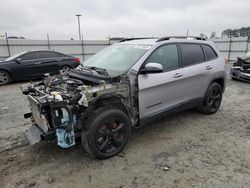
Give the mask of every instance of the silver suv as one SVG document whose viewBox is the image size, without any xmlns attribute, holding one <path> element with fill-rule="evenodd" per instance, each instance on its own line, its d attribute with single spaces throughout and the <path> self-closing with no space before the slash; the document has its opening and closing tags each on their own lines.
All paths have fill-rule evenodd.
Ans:
<svg viewBox="0 0 250 188">
<path fill-rule="evenodd" d="M 93 56 L 76 69 L 65 75 L 61 74 L 56 76 L 47 75 L 45 79 L 39 83 L 22 86 L 23 93 L 28 96 L 31 109 L 30 113 L 25 114 L 25 118 L 31 118 L 32 125 L 25 135 L 31 144 L 37 143 L 41 140 L 47 140 L 56 139 L 59 146 L 65 148 L 75 145 L 75 137 L 81 137 L 83 148 L 91 155 L 97 158 L 102 159 L 113 157 L 123 150 L 129 139 L 132 127 L 137 128 L 161 117 L 195 107 L 205 114 L 213 114 L 219 109 L 225 85 L 225 65 L 223 57 L 213 43 L 197 37 L 190 38 L 182 37 L 166 37 L 154 39 L 126 39 L 105 49 Z"/>
</svg>

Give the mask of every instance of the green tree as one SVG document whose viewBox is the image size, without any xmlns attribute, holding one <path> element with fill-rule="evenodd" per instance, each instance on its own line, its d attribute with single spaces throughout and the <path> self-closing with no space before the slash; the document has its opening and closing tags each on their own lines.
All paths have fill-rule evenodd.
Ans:
<svg viewBox="0 0 250 188">
<path fill-rule="evenodd" d="M 227 29 L 223 31 L 222 30 L 221 36 L 224 37 L 246 37 L 250 36 L 250 27 L 243 27 L 239 29 Z"/>
</svg>

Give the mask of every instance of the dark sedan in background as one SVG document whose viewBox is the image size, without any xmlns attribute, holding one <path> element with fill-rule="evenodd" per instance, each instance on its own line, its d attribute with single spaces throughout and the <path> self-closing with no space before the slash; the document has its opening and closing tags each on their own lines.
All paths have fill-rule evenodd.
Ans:
<svg viewBox="0 0 250 188">
<path fill-rule="evenodd" d="M 5 85 L 12 81 L 27 80 L 32 79 L 39 78 L 43 77 L 45 73 L 51 73 L 56 74 L 60 70 L 64 73 L 68 72 L 70 69 L 75 68 L 80 64 L 80 59 L 54 51 L 27 51 L 29 52 L 24 52 L 10 57 L 0 62 L 0 85 Z"/>
</svg>

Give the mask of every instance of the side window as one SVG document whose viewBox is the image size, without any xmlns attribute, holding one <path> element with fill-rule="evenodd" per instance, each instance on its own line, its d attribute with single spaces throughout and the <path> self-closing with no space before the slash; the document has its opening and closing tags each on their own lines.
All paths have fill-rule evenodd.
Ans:
<svg viewBox="0 0 250 188">
<path fill-rule="evenodd" d="M 22 60 L 29 60 L 36 59 L 36 55 L 35 52 L 30 52 L 26 54 L 25 54 L 20 57 Z"/>
<path fill-rule="evenodd" d="M 39 51 L 41 52 L 35 52 L 35 55 L 36 59 L 40 59 L 44 58 L 43 52 Z"/>
<path fill-rule="evenodd" d="M 208 45 L 202 45 L 202 47 L 206 56 L 206 60 L 209 60 L 217 58 L 217 55 L 215 51 Z"/>
<path fill-rule="evenodd" d="M 55 54 L 55 57 L 66 57 L 66 55 L 56 52 L 51 52 Z"/>
<path fill-rule="evenodd" d="M 155 63 L 159 63 L 163 66 L 163 70 L 166 71 L 172 70 L 178 68 L 179 66 L 179 58 L 178 54 L 177 45 L 175 44 L 169 44 L 160 47 L 153 52 L 146 61 L 146 63 L 151 63 L 151 62 Z"/>
<path fill-rule="evenodd" d="M 187 66 L 192 65 L 203 62 L 205 60 L 203 51 L 200 45 L 201 44 L 194 44 L 182 43 L 184 44 L 180 44 L 181 53 L 182 59 L 182 63 L 184 67 Z"/>
</svg>

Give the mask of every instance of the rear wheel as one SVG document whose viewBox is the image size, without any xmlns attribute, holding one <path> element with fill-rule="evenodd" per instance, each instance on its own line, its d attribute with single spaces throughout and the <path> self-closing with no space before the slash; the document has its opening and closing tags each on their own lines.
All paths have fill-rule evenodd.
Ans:
<svg viewBox="0 0 250 188">
<path fill-rule="evenodd" d="M 63 67 L 62 65 L 61 72 L 63 74 L 68 74 L 72 68 L 72 67 L 65 65 Z"/>
<path fill-rule="evenodd" d="M 11 77 L 9 73 L 5 71 L 1 70 L 0 71 L 0 85 L 4 85 L 8 84 L 11 80 Z"/>
<path fill-rule="evenodd" d="M 223 93 L 221 85 L 216 82 L 213 83 L 209 85 L 211 86 L 209 86 L 205 96 L 204 99 L 203 104 L 200 108 L 200 111 L 205 114 L 212 114 L 217 112 L 220 106 L 222 99 L 222 93 Z"/>
<path fill-rule="evenodd" d="M 86 121 L 87 128 L 82 130 L 82 144 L 85 150 L 91 155 L 99 159 L 105 159 L 113 157 L 118 154 L 123 150 L 129 139 L 131 132 L 131 124 L 129 119 L 127 115 L 121 110 L 110 106 L 108 107 L 104 107 L 96 111 L 92 116 L 88 118 L 87 123 Z"/>
</svg>

